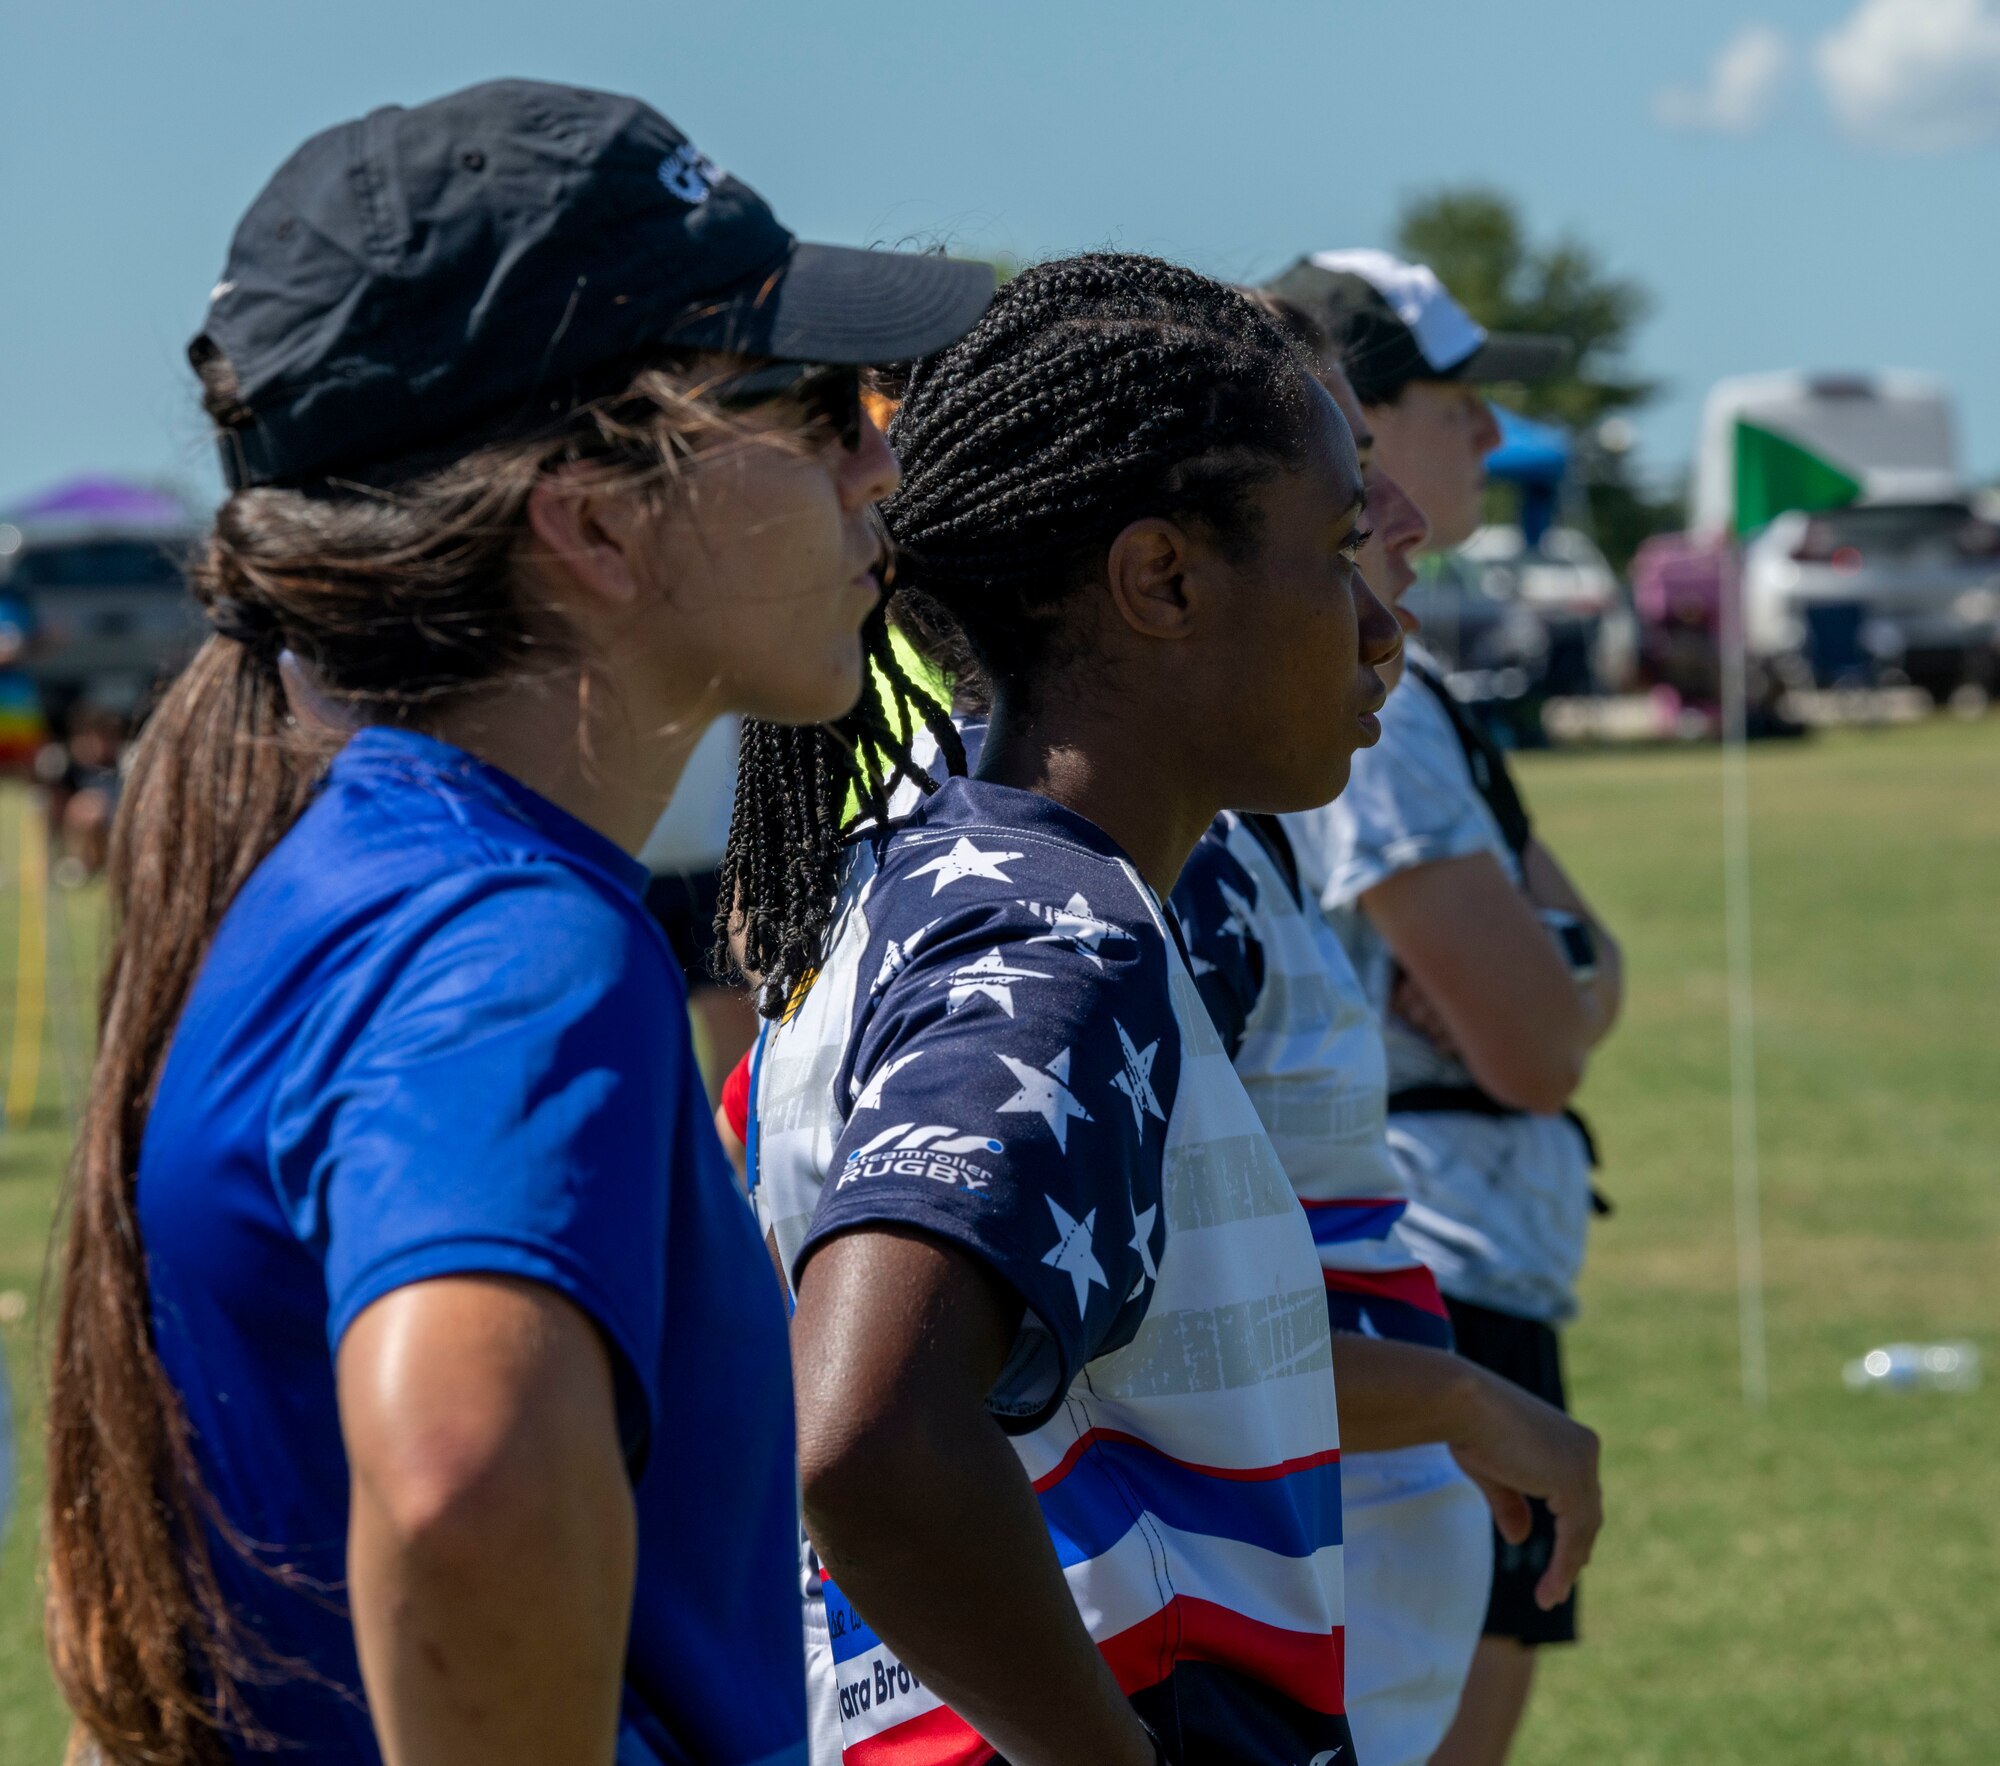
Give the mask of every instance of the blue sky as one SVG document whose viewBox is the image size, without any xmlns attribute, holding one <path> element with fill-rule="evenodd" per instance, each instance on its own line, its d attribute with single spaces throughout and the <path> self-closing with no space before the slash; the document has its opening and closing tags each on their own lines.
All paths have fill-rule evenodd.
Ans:
<svg viewBox="0 0 2000 1766">
<path fill-rule="evenodd" d="M 1386 243 L 1400 197 L 1444 183 L 1485 182 L 1516 195 L 1537 234 L 1571 230 L 1657 296 L 1633 359 L 1669 391 L 1641 422 L 1643 459 L 1662 474 L 1685 465 L 1702 391 L 1718 375 L 1774 367 L 1915 367 L 1946 374 L 1961 396 L 1969 466 L 2000 475 L 2000 228 L 2000 0 L 1691 0 L 1661 8 L 1611 0 L 1060 0 L 737 0 L 694 8 L 667 0 L 337 0 L 21 0 L 9 9 L 0 118 L 0 506 L 75 471 L 107 470 L 174 479 L 205 499 L 216 490 L 182 357 L 238 214 L 303 136 L 357 112 L 509 73 L 603 85 L 644 95 L 765 196 L 800 235 L 853 243 L 910 239 L 1030 258 L 1093 245 L 1157 252 L 1236 279 L 1275 271 L 1304 249 Z"/>
</svg>

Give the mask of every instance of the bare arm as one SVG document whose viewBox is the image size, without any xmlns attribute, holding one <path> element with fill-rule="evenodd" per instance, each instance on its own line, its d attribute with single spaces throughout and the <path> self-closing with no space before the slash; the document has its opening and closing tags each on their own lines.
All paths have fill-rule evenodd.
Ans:
<svg viewBox="0 0 2000 1766">
<path fill-rule="evenodd" d="M 1449 1446 L 1486 1495 L 1503 1535 L 1517 1544 L 1528 1536 L 1529 1517 L 1523 1496 L 1541 1497 L 1556 1517 L 1556 1539 L 1551 1561 L 1535 1592 L 1545 1609 L 1561 1602 L 1591 1554 L 1602 1520 L 1598 1440 L 1594 1432 L 1540 1399 L 1455 1355 L 1436 1349 L 1336 1332 L 1333 1351 L 1343 1451 L 1385 1451 L 1437 1441 Z"/>
<path fill-rule="evenodd" d="M 1590 926 L 1597 949 L 1596 973 L 1587 985 L 1594 998 L 1598 1023 L 1597 1039 L 1601 1041 L 1615 1023 L 1622 1007 L 1622 949 L 1552 854 L 1539 840 L 1531 840 L 1521 857 L 1527 893 L 1538 908 L 1557 909 L 1572 914 Z"/>
<path fill-rule="evenodd" d="M 1558 1113 L 1581 1083 L 1589 1052 L 1608 1029 L 1616 1002 L 1615 983 L 1608 1007 L 1596 984 L 1579 984 L 1532 903 L 1490 854 L 1482 853 L 1420 865 L 1396 874 L 1362 894 L 1361 905 L 1401 965 L 1434 1008 L 1454 1047 L 1480 1086 L 1511 1107 L 1541 1113 Z"/>
<path fill-rule="evenodd" d="M 440 1766 L 476 1758 L 486 1766 L 545 1766 L 558 1761 L 610 1766 L 614 1753 L 636 1554 L 636 1519 L 616 1426 L 610 1358 L 593 1324 L 552 1289 L 506 1278 L 461 1277 L 411 1284 L 375 1302 L 348 1329 L 337 1358 L 339 1408 L 352 1477 L 348 1562 L 353 1619 L 370 1709 L 387 1766 Z"/>
<path fill-rule="evenodd" d="M 924 1235 L 888 1227 L 844 1233 L 816 1250 L 801 1273 L 793 1340 L 807 1530 L 840 1588 L 907 1666 L 1015 1766 L 1152 1766 L 1154 1749 L 1087 1633 L 1063 1576 L 1029 1481 L 984 1401 L 1013 1341 L 1022 1310 L 1020 1299 L 975 1257 Z"/>
</svg>

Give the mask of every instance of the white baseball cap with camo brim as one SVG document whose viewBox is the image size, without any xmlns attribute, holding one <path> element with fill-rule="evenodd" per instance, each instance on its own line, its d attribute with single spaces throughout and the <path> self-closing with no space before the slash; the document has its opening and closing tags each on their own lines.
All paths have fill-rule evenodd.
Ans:
<svg viewBox="0 0 2000 1766">
<path fill-rule="evenodd" d="M 1411 379 L 1440 379 L 1482 382 L 1534 382 L 1558 373 L 1574 355 L 1571 341 L 1561 336 L 1488 332 L 1454 299 L 1431 268 L 1374 248 L 1320 252 L 1304 257 L 1265 287 L 1304 310 L 1326 334 L 1365 404 L 1393 399 Z"/>
</svg>

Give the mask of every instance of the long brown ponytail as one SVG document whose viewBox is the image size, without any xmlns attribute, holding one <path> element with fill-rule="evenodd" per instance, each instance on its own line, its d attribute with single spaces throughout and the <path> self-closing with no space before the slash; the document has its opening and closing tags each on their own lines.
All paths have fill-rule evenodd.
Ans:
<svg viewBox="0 0 2000 1766">
<path fill-rule="evenodd" d="M 193 583 L 216 631 L 164 697 L 139 739 L 111 840 L 110 893 L 116 928 L 100 996 L 101 1042 L 72 1163 L 49 1409 L 47 1635 L 56 1677 L 78 1721 L 77 1741 L 116 1765 L 206 1766 L 225 1757 L 225 1736 L 264 1744 L 242 1689 L 295 1666 L 271 1657 L 230 1618 L 210 1555 L 210 1540 L 235 1540 L 205 1495 L 186 1413 L 154 1350 L 135 1192 L 141 1137 L 171 1037 L 224 910 L 308 803 L 331 747 L 289 721 L 277 659 L 291 650 L 330 694 L 368 721 L 419 721 L 425 708 L 506 674 L 567 660 L 552 622 L 524 603 L 517 564 L 529 491 L 551 468 L 569 466 L 597 487 L 672 490 L 677 464 L 732 426 L 702 401 L 692 368 L 642 370 L 623 394 L 569 414 L 552 433 L 482 448 L 383 491 L 345 485 L 239 491 L 221 507 Z M 226 428 L 236 407 L 229 365 L 215 358 L 202 365 L 209 412 Z"/>
</svg>

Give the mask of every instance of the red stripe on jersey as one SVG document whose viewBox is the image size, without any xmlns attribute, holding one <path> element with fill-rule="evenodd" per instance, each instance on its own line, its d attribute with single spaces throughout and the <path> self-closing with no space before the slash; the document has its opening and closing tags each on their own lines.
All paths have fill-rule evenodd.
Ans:
<svg viewBox="0 0 2000 1766">
<path fill-rule="evenodd" d="M 1344 1632 L 1338 1628 L 1324 1635 L 1297 1632 L 1253 1620 L 1231 1609 L 1193 1597 L 1177 1596 L 1157 1613 L 1100 1644 L 1100 1652 L 1127 1697 L 1166 1681 L 1181 1661 L 1201 1661 L 1224 1667 L 1252 1682 L 1272 1688 L 1297 1705 L 1330 1716 L 1344 1713 Z M 843 1749 L 843 1766 L 975 1766 L 994 1757 L 995 1751 L 948 1707 L 941 1707 Z"/>
<path fill-rule="evenodd" d="M 843 1766 L 976 1766 L 995 1757 L 996 1751 L 948 1706 L 941 1706 L 875 1735 L 842 1748 Z"/>
<path fill-rule="evenodd" d="M 1447 1311 L 1433 1273 L 1426 1267 L 1419 1265 L 1404 1269 L 1384 1271 L 1360 1271 L 1323 1267 L 1323 1279 L 1328 1290 L 1357 1293 L 1398 1301 L 1439 1317 L 1447 1317 Z"/>
<path fill-rule="evenodd" d="M 1344 1630 L 1337 1628 L 1327 1634 L 1302 1633 L 1257 1621 L 1232 1609 L 1190 1596 L 1175 1596 L 1156 1615 L 1101 1643 L 1100 1650 L 1127 1696 L 1165 1680 L 1180 1661 L 1202 1661 L 1225 1667 L 1251 1682 L 1268 1686 L 1304 1708 L 1329 1715 L 1344 1712 Z"/>
<path fill-rule="evenodd" d="M 1243 1468 L 1216 1467 L 1183 1460 L 1165 1453 L 1152 1442 L 1123 1431 L 1092 1427 L 1071 1444 L 1055 1467 L 1032 1482 L 1038 1494 L 1064 1479 L 1088 1449 L 1098 1441 L 1114 1441 L 1139 1447 L 1199 1475 L 1230 1481 L 1263 1481 L 1280 1479 L 1309 1468 L 1340 1462 L 1340 1451 L 1336 1448 L 1266 1466 Z"/>
</svg>

